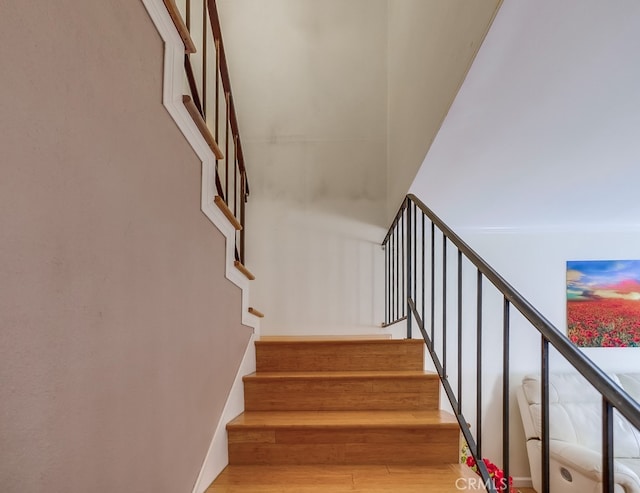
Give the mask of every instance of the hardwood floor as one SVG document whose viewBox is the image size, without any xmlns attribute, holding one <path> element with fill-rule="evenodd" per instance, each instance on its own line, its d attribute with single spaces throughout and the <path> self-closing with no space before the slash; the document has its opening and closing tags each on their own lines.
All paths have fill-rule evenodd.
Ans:
<svg viewBox="0 0 640 493">
<path fill-rule="evenodd" d="M 477 480 L 477 476 L 464 465 L 448 465 L 434 466 L 400 466 L 372 465 L 326 466 L 311 465 L 301 466 L 229 466 L 206 492 L 210 493 L 334 493 L 357 492 L 380 493 L 458 493 L 464 490 L 465 485 Z M 485 491 L 468 488 L 470 492 Z"/>
<path fill-rule="evenodd" d="M 458 493 L 463 492 L 478 493 L 486 490 L 476 488 L 478 477 L 464 465 L 420 466 L 353 465 L 347 466 L 332 465 L 275 466 L 244 465 L 246 466 L 228 466 L 205 493 L 345 493 L 349 492 L 386 493 Z M 537 493 L 531 488 L 518 488 L 520 493 Z"/>
</svg>

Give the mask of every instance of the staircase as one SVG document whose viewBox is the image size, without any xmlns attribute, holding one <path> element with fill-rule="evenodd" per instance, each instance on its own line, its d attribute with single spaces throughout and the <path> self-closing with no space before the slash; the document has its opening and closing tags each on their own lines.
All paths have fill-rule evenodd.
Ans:
<svg viewBox="0 0 640 493">
<path fill-rule="evenodd" d="M 227 424 L 229 465 L 210 487 L 207 493 L 271 491 L 286 492 L 391 491 L 458 491 L 454 483 L 460 476 L 469 477 L 468 468 L 459 466 L 459 428 L 454 416 L 439 409 L 439 381 L 437 375 L 423 371 L 423 342 L 418 340 L 367 339 L 275 338 L 256 341 L 256 373 L 244 377 L 245 412 Z"/>
</svg>

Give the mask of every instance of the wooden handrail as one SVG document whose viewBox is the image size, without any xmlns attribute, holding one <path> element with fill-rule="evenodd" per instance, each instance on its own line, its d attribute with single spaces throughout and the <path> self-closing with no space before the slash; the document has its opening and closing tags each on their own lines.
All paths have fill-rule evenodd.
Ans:
<svg viewBox="0 0 640 493">
<path fill-rule="evenodd" d="M 195 45 L 190 35 L 190 33 L 176 5 L 174 0 L 163 0 L 173 22 L 179 34 L 183 41 L 185 48 L 185 53 L 188 54 L 195 53 L 197 50 Z"/>
<path fill-rule="evenodd" d="M 188 94 L 183 96 L 183 103 L 200 132 L 215 156 L 215 202 L 239 233 L 235 239 L 236 260 L 244 263 L 245 237 L 243 228 L 245 219 L 245 205 L 249 192 L 249 187 L 235 104 L 231 90 L 229 72 L 220 24 L 216 0 L 205 0 L 197 5 L 187 0 L 184 19 L 176 4 L 176 0 L 162 0 L 185 45 L 184 70 L 188 84 Z M 202 44 L 195 62 L 190 56 L 197 51 L 190 34 L 201 36 Z M 207 54 L 207 47 L 211 42 L 211 36 L 215 47 L 215 68 L 211 58 Z M 196 32 L 190 32 L 194 18 L 203 27 Z M 192 16 L 191 7 L 202 8 L 201 12 Z M 227 115 L 220 115 L 219 110 L 223 103 Z M 207 82 L 215 75 L 215 84 Z M 232 189 L 228 188 L 233 179 Z"/>
<path fill-rule="evenodd" d="M 252 307 L 249 307 L 248 311 L 253 315 L 259 318 L 264 318 L 264 314 L 256 309 Z"/>
<path fill-rule="evenodd" d="M 230 116 L 230 124 L 232 129 L 232 133 L 238 137 L 238 167 L 241 172 L 245 171 L 244 157 L 241 144 L 239 137 L 239 130 L 233 97 L 232 93 L 228 67 L 226 59 L 226 54 L 220 25 L 220 21 L 217 9 L 216 0 L 208 0 L 208 10 L 214 38 L 219 45 L 220 61 L 220 73 L 224 91 L 229 94 Z"/>
<path fill-rule="evenodd" d="M 239 261 L 237 259 L 235 262 L 234 260 L 234 265 L 239 271 L 243 273 L 247 279 L 251 280 L 255 280 L 255 276 Z"/>
<path fill-rule="evenodd" d="M 214 202 L 220 209 L 234 227 L 234 228 L 239 231 L 243 229 L 241 224 L 230 209 L 222 197 L 215 195 Z"/>
<path fill-rule="evenodd" d="M 189 113 L 193 119 L 205 140 L 214 153 L 217 159 L 223 159 L 224 156 L 201 114 L 190 96 L 184 94 L 183 98 L 183 102 Z"/>
</svg>

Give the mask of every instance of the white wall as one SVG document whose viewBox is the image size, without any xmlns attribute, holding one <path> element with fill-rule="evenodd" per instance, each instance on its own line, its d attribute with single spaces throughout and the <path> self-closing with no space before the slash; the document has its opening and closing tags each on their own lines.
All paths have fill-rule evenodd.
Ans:
<svg viewBox="0 0 640 493">
<path fill-rule="evenodd" d="M 640 15 L 640 4 L 633 0 L 598 1 L 534 2 L 505 2 L 413 186 L 439 212 L 453 225 L 477 227 L 543 226 L 637 224 L 636 176 L 640 159 L 640 96 L 637 89 L 640 78 L 640 67 L 636 62 L 640 32 L 637 28 Z"/>
<path fill-rule="evenodd" d="M 640 155 L 640 66 L 635 62 L 640 41 L 640 3 L 630 0 L 603 2 L 592 0 L 551 1 L 505 0 L 503 5 L 410 191 L 418 195 L 561 330 L 565 330 L 565 261 L 580 259 L 638 258 L 640 247 L 640 206 L 636 200 Z M 513 329 L 514 347 L 512 374 L 514 380 L 539 367 L 539 337 L 516 318 Z M 636 348 L 584 350 L 607 371 L 640 369 Z M 527 462 L 517 417 L 514 426 L 513 476 L 528 476 Z M 497 399 L 486 395 L 485 407 L 489 413 L 485 441 L 500 437 Z M 500 332 L 500 299 L 493 299 L 494 314 L 488 314 L 485 326 L 496 342 Z M 488 380 L 497 385 L 501 368 L 488 365 Z M 486 456 L 491 456 L 497 445 L 486 443 Z M 494 347 L 484 347 L 489 362 Z"/>
<path fill-rule="evenodd" d="M 396 213 L 447 113 L 500 4 L 499 0 L 388 0 L 388 95 L 387 198 L 386 218 L 389 223 Z"/>
<path fill-rule="evenodd" d="M 267 315 L 262 324 L 263 334 L 379 332 L 383 316 L 378 302 L 383 279 L 380 242 L 383 236 L 386 176 L 386 0 L 328 0 L 320 3 L 314 0 L 238 0 L 218 2 L 248 171 L 251 193 L 247 219 L 247 266 L 256 276 L 253 304 Z"/>
</svg>

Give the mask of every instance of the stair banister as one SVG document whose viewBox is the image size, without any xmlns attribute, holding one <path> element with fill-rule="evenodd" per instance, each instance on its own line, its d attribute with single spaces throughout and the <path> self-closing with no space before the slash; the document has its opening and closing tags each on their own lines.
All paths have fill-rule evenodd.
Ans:
<svg viewBox="0 0 640 493">
<path fill-rule="evenodd" d="M 236 221 L 241 226 L 236 228 L 236 260 L 245 265 L 245 228 L 246 214 L 245 207 L 250 191 L 236 110 L 231 85 L 217 5 L 215 0 L 182 0 L 181 8 L 175 4 L 175 0 L 163 0 L 185 44 L 185 55 L 184 60 L 185 78 L 189 94 L 183 97 L 190 113 L 216 157 L 215 184 L 216 193 L 220 200 L 216 202 L 226 216 L 231 214 L 234 219 L 230 219 L 233 225 Z M 191 36 L 197 31 L 192 22 L 193 18 L 202 19 L 198 40 L 201 45 L 199 51 Z M 211 40 L 214 50 L 208 50 Z"/>
<path fill-rule="evenodd" d="M 446 393 L 483 480 L 490 491 L 496 491 L 482 460 L 482 386 L 483 294 L 486 279 L 496 289 L 502 298 L 502 386 L 502 467 L 507 478 L 510 470 L 509 451 L 509 388 L 511 328 L 511 314 L 514 308 L 538 331 L 541 340 L 540 363 L 542 394 L 542 493 L 549 493 L 549 352 L 552 347 L 584 377 L 603 398 L 603 492 L 613 493 L 613 425 L 612 412 L 614 408 L 635 427 L 640 429 L 640 405 L 617 385 L 564 335 L 417 197 L 409 193 L 402 203 L 382 243 L 385 250 L 385 327 L 407 319 L 407 338 L 411 338 L 413 324 L 419 329 L 439 375 Z M 462 375 L 462 343 L 464 335 L 462 328 L 463 281 L 462 260 L 470 262 L 476 268 L 476 385 L 476 423 L 474 436 L 462 411 L 463 386 Z M 458 380 L 455 393 L 447 374 L 447 268 L 447 248 L 452 244 L 457 250 L 457 335 L 458 339 L 457 360 Z M 436 231 L 442 235 L 442 300 L 442 326 L 437 332 L 435 327 L 436 247 Z M 430 256 L 430 299 L 427 304 L 425 293 L 425 267 Z M 430 316 L 430 331 L 426 327 L 425 314 Z M 418 286 L 421 286 L 421 304 L 417 300 Z M 436 339 L 442 337 L 441 348 L 436 345 Z M 430 237 L 428 242 L 425 234 L 429 229 Z M 442 360 L 437 352 L 442 349 Z"/>
</svg>

